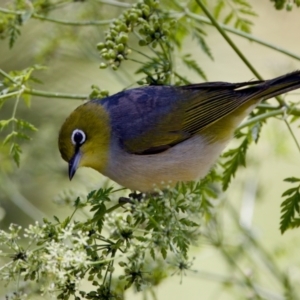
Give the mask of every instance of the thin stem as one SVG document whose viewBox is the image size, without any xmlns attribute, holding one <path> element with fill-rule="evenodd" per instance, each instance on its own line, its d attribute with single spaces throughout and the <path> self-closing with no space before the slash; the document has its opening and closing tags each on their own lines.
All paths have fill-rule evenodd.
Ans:
<svg viewBox="0 0 300 300">
<path fill-rule="evenodd" d="M 108 258 L 104 260 L 94 261 L 89 261 L 88 264 L 89 265 L 106 264 L 105 263 L 109 262 L 109 263 L 117 258 L 115 257 L 110 257 L 112 258 Z"/>
<path fill-rule="evenodd" d="M 186 84 L 191 84 L 191 82 L 179 74 L 180 73 L 174 72 L 174 75 L 184 82 Z"/>
<path fill-rule="evenodd" d="M 4 99 L 10 97 L 19 95 L 22 93 L 49 98 L 56 98 L 73 99 L 77 99 L 82 100 L 87 99 L 87 95 L 73 94 L 61 93 L 57 93 L 47 92 L 30 88 L 26 88 L 25 86 L 22 86 L 21 90 L 20 90 L 3 95 L 0 96 L 0 99 Z M 7 73 L 1 69 L 0 70 L 0 75 L 1 75 L 9 80 L 13 83 L 17 85 L 18 83 L 16 80 Z"/>
<path fill-rule="evenodd" d="M 259 108 L 271 110 L 277 110 L 278 108 L 278 106 L 273 106 L 269 104 L 265 103 L 261 103 L 257 105 L 257 108 Z"/>
<path fill-rule="evenodd" d="M 49 98 L 55 98 L 74 99 L 83 100 L 87 99 L 87 95 L 74 94 L 60 93 L 47 92 L 39 90 L 29 88 L 25 88 L 24 93 L 27 94 Z"/>
<path fill-rule="evenodd" d="M 23 13 L 22 11 L 17 11 L 11 10 L 4 8 L 0 7 L 0 12 L 4 13 L 5 14 L 20 15 L 24 14 Z"/>
<path fill-rule="evenodd" d="M 262 76 L 258 73 L 258 72 L 253 66 L 239 49 L 229 37 L 225 32 L 224 30 L 215 19 L 206 7 L 202 2 L 201 0 L 196 0 L 197 3 L 201 8 L 206 15 L 210 20 L 211 22 L 216 28 L 226 41 L 232 48 L 240 58 L 247 66 L 258 79 L 263 80 Z"/>
<path fill-rule="evenodd" d="M 110 263 L 110 268 L 109 266 L 110 271 L 109 280 L 109 288 L 111 288 L 112 280 L 113 268 L 115 260 L 112 260 Z M 117 250 L 113 250 L 115 251 L 112 251 L 112 255 L 111 258 L 115 258 L 115 253 L 116 255 Z"/>
<path fill-rule="evenodd" d="M 15 103 L 13 108 L 12 117 L 13 121 L 15 119 L 17 118 L 15 118 L 17 109 L 20 99 L 22 92 L 23 94 L 23 89 L 22 89 L 18 91 L 18 95 L 17 95 Z M 12 130 L 14 133 L 15 129 L 15 123 L 17 122 L 12 122 Z"/>
<path fill-rule="evenodd" d="M 152 47 L 149 45 L 146 46 L 158 57 L 160 57 L 159 53 Z M 131 32 L 136 36 L 138 40 L 140 40 L 143 38 L 134 30 Z"/>
<path fill-rule="evenodd" d="M 226 31 L 247 39 L 251 41 L 255 42 L 264 46 L 270 48 L 286 55 L 298 60 L 300 60 L 300 56 L 285 49 L 281 47 L 265 41 L 250 34 L 236 29 L 218 22 L 217 22 L 220 27 Z M 196 20 L 206 24 L 209 25 L 213 26 L 214 24 L 206 17 L 195 14 L 186 9 L 185 11 L 186 15 Z"/>
<path fill-rule="evenodd" d="M 204 271 L 198 271 L 197 269 L 197 271 L 190 274 L 188 275 L 190 276 L 194 275 L 194 277 L 200 277 L 201 279 L 208 280 L 220 283 L 223 283 L 225 286 L 229 284 L 241 286 L 243 286 L 243 281 L 236 279 L 231 276 L 226 277 L 226 276 Z M 260 293 L 269 299 L 283 300 L 286 299 L 282 296 L 269 290 L 267 290 L 258 285 L 254 283 L 255 286 Z"/>
<path fill-rule="evenodd" d="M 103 4 L 107 4 L 111 6 L 121 7 L 125 8 L 129 8 L 132 7 L 132 4 L 130 4 L 126 3 L 113 0 L 95 0 L 98 2 Z"/>
<path fill-rule="evenodd" d="M 125 204 L 123 203 L 119 203 L 115 205 L 106 210 L 105 214 L 106 213 L 107 214 L 117 209 L 118 208 L 123 206 Z"/>
<path fill-rule="evenodd" d="M 69 222 L 67 223 L 71 223 L 70 222 L 74 216 L 78 209 L 79 208 L 75 208 L 72 213 L 70 217 L 69 218 Z"/>
<path fill-rule="evenodd" d="M 120 188 L 115 190 L 114 190 L 110 193 L 113 193 L 125 190 L 128 188 Z"/>
<path fill-rule="evenodd" d="M 35 13 L 31 14 L 31 18 L 56 23 L 62 25 L 81 26 L 101 26 L 110 24 L 113 20 L 114 19 L 106 20 L 97 20 L 77 21 L 68 21 L 59 19 L 55 19 L 50 17 L 48 17 Z M 3 8 L 0 8 L 0 12 L 7 14 L 18 15 L 22 15 L 26 12 L 20 11 L 15 11 Z"/>
<path fill-rule="evenodd" d="M 300 152 L 300 145 L 290 125 L 288 121 L 285 119 L 284 121 L 286 125 L 287 126 L 290 133 L 297 147 L 299 152 Z"/>
<path fill-rule="evenodd" d="M 135 62 L 139 64 L 145 64 L 143 62 L 132 58 L 128 58 L 128 62 L 129 61 Z"/>
<path fill-rule="evenodd" d="M 279 109 L 275 110 L 262 114 L 261 114 L 255 117 L 249 119 L 240 125 L 237 129 L 237 130 L 241 130 L 243 128 L 248 127 L 248 126 L 256 123 L 256 122 L 264 120 L 269 118 L 270 117 L 284 114 L 286 110 L 287 109 Z"/>
<path fill-rule="evenodd" d="M 252 232 L 248 229 L 243 226 L 240 225 L 238 214 L 229 201 L 226 201 L 226 206 L 231 214 L 232 218 L 243 233 L 243 236 L 247 237 L 250 242 L 252 243 L 253 247 L 257 250 L 265 264 L 271 273 L 272 274 L 284 285 L 284 283 L 287 279 L 285 273 L 281 272 L 281 271 L 277 265 L 276 262 L 271 256 L 263 247 L 253 236 Z"/>
<path fill-rule="evenodd" d="M 33 15 L 32 13 L 32 18 L 42 20 L 51 22 L 56 23 L 62 25 L 81 26 L 99 26 L 106 25 L 110 24 L 113 20 L 114 19 L 108 20 L 99 21 L 97 20 L 79 21 L 68 21 L 42 16 L 38 14 L 34 13 Z"/>
<path fill-rule="evenodd" d="M 65 7 L 68 5 L 70 5 L 75 2 L 71 0 L 68 1 L 64 1 L 58 2 L 49 6 L 48 10 L 51 11 Z"/>
<path fill-rule="evenodd" d="M 248 60 L 234 43 L 229 37 L 224 30 L 215 19 L 206 7 L 202 2 L 201 0 L 196 0 L 197 3 L 201 8 L 206 15 L 210 20 L 211 22 L 216 28 L 226 41 L 232 48 L 240 58 L 251 71 L 258 79 L 263 80 L 262 76 L 261 76 L 251 63 Z M 285 106 L 286 105 L 284 101 L 279 97 L 276 97 L 277 101 L 279 102 L 281 106 Z"/>
<path fill-rule="evenodd" d="M 13 183 L 11 179 L 6 176 L 5 177 L 5 178 L 1 180 L 0 185 L 1 189 L 6 196 L 26 215 L 35 221 L 42 221 L 46 214 L 37 208 L 26 198 L 20 193 L 17 186 Z"/>
<path fill-rule="evenodd" d="M 19 95 L 20 92 L 19 91 L 15 91 L 17 92 L 8 93 L 0 96 L 0 99 L 4 99 L 12 97 Z"/>
<path fill-rule="evenodd" d="M 216 248 L 219 248 L 221 253 L 229 264 L 236 270 L 237 270 L 244 280 L 242 283 L 243 284 L 252 290 L 258 298 L 254 298 L 257 299 L 261 299 L 261 295 L 257 288 L 251 280 L 251 278 L 245 274 L 241 267 L 239 265 L 236 259 L 226 251 L 224 247 L 222 247 L 222 239 L 219 239 L 215 240 L 210 237 L 210 239 L 213 244 Z"/>
<path fill-rule="evenodd" d="M 0 271 L 1 271 L 6 268 L 12 264 L 13 264 L 14 261 L 11 261 L 7 263 L 1 267 L 0 266 Z"/>
<path fill-rule="evenodd" d="M 4 77 L 11 81 L 13 83 L 17 83 L 14 78 L 9 75 L 9 74 L 4 71 L 5 70 L 0 69 L 0 74 Z"/>
<path fill-rule="evenodd" d="M 130 47 L 128 48 L 135 52 L 149 59 L 150 60 L 154 59 L 150 56 L 140 51 Z M 163 65 L 162 63 L 161 65 Z"/>
</svg>

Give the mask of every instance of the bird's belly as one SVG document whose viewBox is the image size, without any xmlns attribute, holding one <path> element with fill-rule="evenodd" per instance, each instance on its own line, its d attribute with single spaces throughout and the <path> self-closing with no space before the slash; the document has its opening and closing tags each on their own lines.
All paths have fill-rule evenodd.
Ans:
<svg viewBox="0 0 300 300">
<path fill-rule="evenodd" d="M 149 155 L 136 155 L 127 153 L 116 144 L 112 146 L 114 150 L 111 155 L 106 169 L 104 174 L 121 185 L 134 190 L 138 190 L 144 192 L 152 191 L 156 188 L 162 189 L 168 186 L 173 186 L 178 182 L 194 181 L 205 176 L 212 166 L 227 143 L 228 139 L 221 141 L 207 140 L 201 136 L 197 135 L 161 153 Z"/>
</svg>

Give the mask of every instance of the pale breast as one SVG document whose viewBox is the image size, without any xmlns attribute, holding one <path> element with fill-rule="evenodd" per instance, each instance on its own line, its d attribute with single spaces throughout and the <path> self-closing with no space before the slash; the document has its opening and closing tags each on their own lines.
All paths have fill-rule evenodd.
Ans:
<svg viewBox="0 0 300 300">
<path fill-rule="evenodd" d="M 121 185 L 129 188 L 133 190 L 138 190 L 144 192 L 151 191 L 157 188 L 162 189 L 168 186 L 173 186 L 180 181 L 186 182 L 196 180 L 205 176 L 208 172 L 218 157 L 220 153 L 226 145 L 229 139 L 221 141 L 207 140 L 199 135 L 195 136 L 161 153 L 148 155 L 140 155 L 130 154 L 126 152 L 119 146 L 117 142 L 113 142 L 112 149 L 108 164 L 104 174 Z"/>
</svg>

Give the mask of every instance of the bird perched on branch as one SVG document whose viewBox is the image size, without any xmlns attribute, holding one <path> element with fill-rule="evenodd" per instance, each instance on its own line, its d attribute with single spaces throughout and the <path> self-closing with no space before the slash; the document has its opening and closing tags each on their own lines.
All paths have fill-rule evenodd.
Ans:
<svg viewBox="0 0 300 300">
<path fill-rule="evenodd" d="M 255 107 L 261 101 L 300 88 L 300 70 L 269 80 L 237 83 L 213 82 L 180 86 L 149 86 L 126 90 L 101 100 L 96 99 L 83 104 L 73 111 L 62 126 L 59 135 L 59 149 L 63 159 L 69 163 L 69 176 L 71 180 L 78 167 L 84 166 L 93 168 L 121 185 L 131 189 L 143 192 L 149 192 L 156 188 L 163 188 L 167 185 L 174 185 L 178 182 L 194 181 L 206 175 L 222 151 L 233 136 L 235 130 L 241 122 Z"/>
</svg>

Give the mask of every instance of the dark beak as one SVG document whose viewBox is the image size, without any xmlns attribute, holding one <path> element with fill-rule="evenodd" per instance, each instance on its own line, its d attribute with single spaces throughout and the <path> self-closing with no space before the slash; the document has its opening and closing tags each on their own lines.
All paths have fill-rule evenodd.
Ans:
<svg viewBox="0 0 300 300">
<path fill-rule="evenodd" d="M 79 164 L 81 158 L 81 154 L 79 150 L 79 148 L 75 150 L 75 153 L 69 162 L 69 179 L 71 180 L 75 174 Z"/>
</svg>

